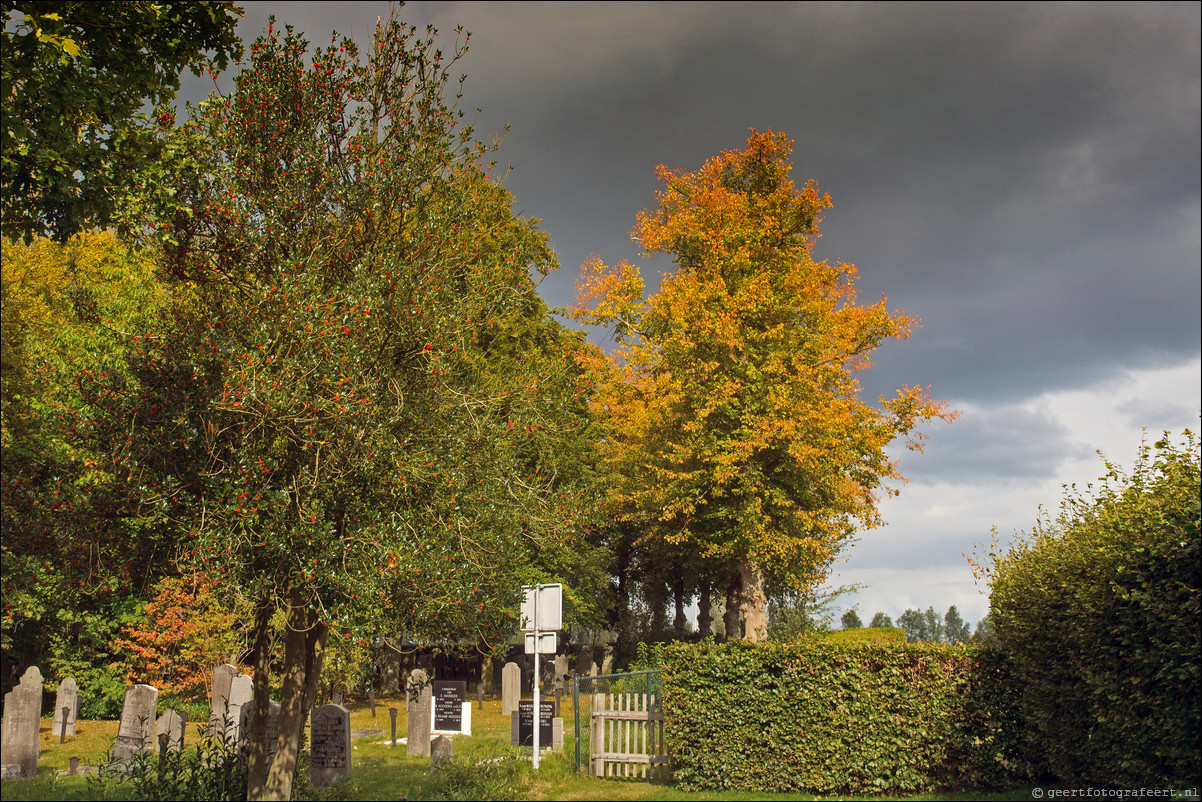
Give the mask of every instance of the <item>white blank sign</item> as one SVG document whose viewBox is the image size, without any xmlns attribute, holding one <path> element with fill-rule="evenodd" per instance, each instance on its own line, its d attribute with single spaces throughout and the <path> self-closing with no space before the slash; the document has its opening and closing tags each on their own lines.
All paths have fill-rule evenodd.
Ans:
<svg viewBox="0 0 1202 802">
<path fill-rule="evenodd" d="M 555 654 L 557 650 L 557 633 L 553 631 L 551 632 L 540 632 L 538 638 L 539 644 L 538 653 L 543 654 Z M 525 654 L 535 654 L 535 636 L 533 632 L 527 632 L 524 637 L 525 643 Z"/>
<path fill-rule="evenodd" d="M 522 606 L 521 628 L 526 631 L 534 631 L 534 610 L 536 593 L 538 600 L 538 630 L 543 631 L 562 629 L 562 583 L 531 586 L 524 586 L 525 597 Z"/>
</svg>

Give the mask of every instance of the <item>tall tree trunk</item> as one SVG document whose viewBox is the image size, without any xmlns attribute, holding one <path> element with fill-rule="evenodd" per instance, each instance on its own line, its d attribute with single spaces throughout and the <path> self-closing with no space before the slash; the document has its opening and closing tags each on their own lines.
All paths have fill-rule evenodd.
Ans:
<svg viewBox="0 0 1202 802">
<path fill-rule="evenodd" d="M 701 637 L 707 637 L 711 635 L 711 628 L 712 620 L 711 609 L 712 605 L 711 592 L 711 586 L 709 580 L 702 580 L 699 585 L 699 599 L 698 632 Z"/>
<path fill-rule="evenodd" d="M 667 585 L 661 581 L 655 580 L 644 583 L 644 593 L 646 602 L 650 608 L 651 617 L 650 621 L 651 639 L 657 639 L 664 637 L 667 633 L 667 600 L 668 592 Z"/>
<path fill-rule="evenodd" d="M 738 566 L 741 587 L 740 604 L 744 626 L 744 640 L 754 643 L 766 639 L 768 622 L 766 609 L 767 599 L 765 589 L 765 578 L 762 570 L 748 559 L 744 558 L 739 561 Z"/>
<path fill-rule="evenodd" d="M 740 624 L 740 611 L 741 579 L 739 574 L 735 574 L 730 580 L 728 587 L 723 621 L 727 640 L 732 640 L 740 638 L 742 634 Z"/>
<path fill-rule="evenodd" d="M 287 800 L 291 798 L 297 762 L 303 738 L 305 721 L 316 695 L 316 689 L 324 654 L 326 627 L 318 621 L 315 613 L 308 608 L 308 600 L 298 588 L 289 589 L 286 614 L 284 678 L 281 693 L 281 711 L 275 757 L 269 770 L 263 798 L 273 800 Z"/>
<path fill-rule="evenodd" d="M 674 600 L 674 634 L 677 639 L 683 639 L 685 632 L 684 591 L 684 579 L 678 573 L 678 577 L 674 583 L 672 588 Z"/>
<path fill-rule="evenodd" d="M 259 601 L 255 612 L 254 715 L 250 730 L 247 764 L 248 774 L 247 800 L 261 800 L 265 798 L 269 761 L 267 750 L 267 723 L 270 711 L 269 678 L 271 655 L 270 621 L 273 609 L 269 595 L 265 594 Z"/>
</svg>

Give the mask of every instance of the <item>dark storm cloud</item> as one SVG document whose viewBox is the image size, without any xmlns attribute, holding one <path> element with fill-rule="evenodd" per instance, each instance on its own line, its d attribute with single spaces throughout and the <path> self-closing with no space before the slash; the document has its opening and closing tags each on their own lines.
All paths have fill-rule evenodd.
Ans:
<svg viewBox="0 0 1202 802">
<path fill-rule="evenodd" d="M 1057 476 L 1062 465 L 1070 459 L 1088 458 L 1093 452 L 1090 446 L 1074 441 L 1064 424 L 1049 413 L 1014 407 L 985 410 L 965 409 L 962 418 L 951 426 L 927 427 L 933 436 L 925 443 L 923 453 L 899 452 L 901 473 L 912 481 L 927 484 L 936 482 L 994 484 L 1000 481 L 1037 481 Z"/>
<path fill-rule="evenodd" d="M 552 305 L 570 301 L 577 267 L 591 253 L 640 261 L 650 273 L 671 268 L 670 259 L 640 260 L 628 233 L 637 210 L 654 204 L 656 163 L 695 168 L 722 149 L 741 146 L 749 127 L 781 129 L 796 139 L 795 176 L 815 179 L 833 198 L 817 254 L 858 264 L 865 301 L 879 297 L 924 319 L 911 341 L 884 347 L 864 383 L 871 396 L 903 384 L 931 384 L 936 395 L 987 403 L 1010 403 L 1055 388 L 1082 387 L 1119 369 L 1180 363 L 1198 354 L 1202 303 L 1199 244 L 1199 7 L 1195 4 L 583 4 L 415 3 L 400 12 L 408 22 L 437 25 L 450 43 L 456 23 L 472 31 L 471 52 L 460 65 L 467 74 L 465 109 L 483 108 L 477 126 L 484 137 L 512 125 L 498 158 L 516 169 L 508 181 L 525 215 L 542 218 L 564 267 L 541 286 Z M 384 4 L 248 4 L 248 39 L 273 11 L 324 43 L 333 27 L 365 40 Z"/>
</svg>

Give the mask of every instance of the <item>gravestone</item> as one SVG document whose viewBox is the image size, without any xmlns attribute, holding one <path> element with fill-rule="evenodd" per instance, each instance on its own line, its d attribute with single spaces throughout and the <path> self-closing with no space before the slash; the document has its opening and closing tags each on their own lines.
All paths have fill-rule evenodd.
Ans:
<svg viewBox="0 0 1202 802">
<path fill-rule="evenodd" d="M 156 737 L 167 736 L 166 751 L 180 751 L 183 745 L 184 731 L 187 720 L 173 709 L 168 709 L 156 720 Z"/>
<path fill-rule="evenodd" d="M 464 717 L 464 702 L 466 698 L 466 681 L 434 681 L 433 686 L 433 713 L 434 717 L 432 730 L 437 733 L 458 733 L 463 731 Z"/>
<path fill-rule="evenodd" d="M 122 762 L 129 760 L 133 755 L 146 751 L 152 751 L 154 747 L 154 737 L 155 715 L 157 704 L 158 690 L 151 685 L 139 684 L 127 688 L 124 700 L 116 741 L 111 749 L 115 760 Z"/>
<path fill-rule="evenodd" d="M 569 657 L 565 654 L 561 655 L 556 655 L 554 659 L 554 674 L 553 687 L 557 689 L 563 689 L 570 678 L 571 674 L 569 666 Z"/>
<path fill-rule="evenodd" d="M 253 714 L 253 678 L 248 675 L 238 675 L 231 679 L 228 696 L 227 707 L 226 745 L 232 748 L 243 746 L 248 737 L 242 723 Z"/>
<path fill-rule="evenodd" d="M 428 756 L 430 752 L 431 727 L 432 721 L 432 689 L 426 673 L 421 669 L 415 669 L 410 675 L 407 685 L 407 716 L 408 720 L 407 739 L 407 756 Z"/>
<path fill-rule="evenodd" d="M 507 662 L 502 671 L 502 715 L 508 715 L 517 710 L 518 701 L 521 696 L 521 670 L 519 665 L 513 662 Z"/>
<path fill-rule="evenodd" d="M 19 684 L 4 696 L 3 717 L 3 731 L 0 737 L 0 762 L 3 766 L 3 776 L 7 778 L 36 777 L 40 747 L 39 733 L 42 703 L 43 679 L 39 669 L 32 665 L 23 674 Z"/>
<path fill-rule="evenodd" d="M 583 676 L 590 676 L 596 674 L 595 665 L 593 657 L 594 653 L 594 648 L 590 645 L 582 645 L 578 651 L 576 663 L 575 674 Z"/>
<path fill-rule="evenodd" d="M 561 752 L 564 748 L 564 718 L 556 716 L 552 722 L 552 750 Z"/>
<path fill-rule="evenodd" d="M 226 740 L 229 745 L 237 744 L 239 748 L 248 747 L 252 725 L 254 721 L 255 707 L 252 700 L 237 706 L 230 704 L 231 715 L 237 710 L 238 719 L 236 729 L 231 731 L 231 736 Z M 279 727 L 280 703 L 268 700 L 268 715 L 265 730 L 266 755 L 270 755 L 274 752 L 278 735 Z"/>
<path fill-rule="evenodd" d="M 451 737 L 444 735 L 439 735 L 432 740 L 431 745 L 431 768 L 436 769 L 447 763 L 453 761 L 454 757 L 453 741 Z"/>
<path fill-rule="evenodd" d="M 64 732 L 63 725 L 63 709 L 67 708 L 67 716 L 65 734 L 69 736 L 75 736 L 76 723 L 79 707 L 79 701 L 78 686 L 73 678 L 69 677 L 60 682 L 57 689 L 52 728 L 52 735 L 59 735 Z"/>
<path fill-rule="evenodd" d="M 310 782 L 316 788 L 326 787 L 351 777 L 351 739 L 349 710 L 341 705 L 327 704 L 312 710 L 310 726 Z"/>
<path fill-rule="evenodd" d="M 280 703 L 273 701 L 269 701 L 268 716 L 265 731 L 266 753 L 269 755 L 274 753 L 278 739 L 279 731 L 279 724 L 281 707 Z"/>
<path fill-rule="evenodd" d="M 513 746 L 533 747 L 534 707 L 533 700 L 521 700 L 516 715 L 512 717 L 516 724 L 511 724 L 511 741 Z M 549 701 L 540 701 L 539 731 L 540 749 L 551 748 L 553 744 L 553 721 L 555 716 L 554 703 Z"/>
<path fill-rule="evenodd" d="M 213 735 L 224 728 L 231 686 L 233 678 L 238 675 L 238 668 L 230 664 L 222 664 L 214 668 L 211 690 L 210 713 L 208 732 Z"/>
</svg>

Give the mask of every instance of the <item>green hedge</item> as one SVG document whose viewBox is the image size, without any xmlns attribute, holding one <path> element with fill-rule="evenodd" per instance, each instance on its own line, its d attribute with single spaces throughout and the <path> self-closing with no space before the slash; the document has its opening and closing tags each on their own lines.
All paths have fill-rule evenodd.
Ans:
<svg viewBox="0 0 1202 802">
<path fill-rule="evenodd" d="M 838 630 L 818 635 L 829 643 L 849 644 L 862 644 L 866 643 L 889 644 L 904 644 L 907 640 L 904 630 L 896 627 L 882 628 L 855 628 Z"/>
<path fill-rule="evenodd" d="M 665 733 L 678 784 L 685 789 L 735 789 L 766 792 L 808 791 L 818 793 L 909 793 L 942 788 L 986 788 L 1011 786 L 1023 780 L 1026 765 L 1017 752 L 1021 739 L 1004 664 L 996 654 L 973 647 L 894 643 L 840 643 L 819 637 L 786 644 L 674 644 L 665 650 L 663 666 Z"/>
<path fill-rule="evenodd" d="M 1202 719 L 1199 672 L 1202 584 L 1200 550 L 1200 472 L 1197 440 L 1187 434 L 1183 446 L 1175 447 L 1166 438 L 1144 450 L 1130 475 L 1113 468 L 1085 494 L 1070 490 L 1057 517 L 1041 521 L 1037 529 L 995 559 L 991 593 L 991 621 L 1021 688 L 1018 700 L 1027 728 L 1031 755 L 1039 757 L 1039 769 L 1067 784 L 1124 787 L 1178 787 L 1196 784 L 1199 777 Z"/>
</svg>

